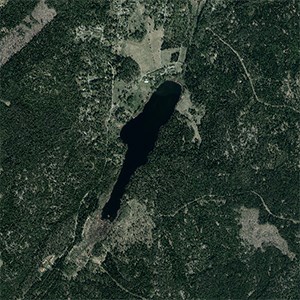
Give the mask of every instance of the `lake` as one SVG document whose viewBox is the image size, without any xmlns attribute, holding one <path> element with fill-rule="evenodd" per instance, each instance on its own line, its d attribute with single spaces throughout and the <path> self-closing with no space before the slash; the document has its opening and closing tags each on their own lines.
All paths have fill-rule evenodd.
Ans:
<svg viewBox="0 0 300 300">
<path fill-rule="evenodd" d="M 102 212 L 102 219 L 106 219 L 113 221 L 116 217 L 121 204 L 121 199 L 125 191 L 125 189 L 136 169 L 142 165 L 146 164 L 148 155 L 154 148 L 156 140 L 157 140 L 160 127 L 167 123 L 174 111 L 176 105 L 180 97 L 182 89 L 180 84 L 172 81 L 164 81 L 152 95 L 150 99 L 146 104 L 142 112 L 136 117 L 130 120 L 121 130 L 120 137 L 125 144 L 127 144 L 128 148 L 122 168 L 109 200 L 105 205 Z"/>
</svg>

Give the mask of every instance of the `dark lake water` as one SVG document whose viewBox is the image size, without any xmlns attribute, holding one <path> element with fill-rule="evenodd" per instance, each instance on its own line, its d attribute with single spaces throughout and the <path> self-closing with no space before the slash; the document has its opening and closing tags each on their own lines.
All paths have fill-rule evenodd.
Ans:
<svg viewBox="0 0 300 300">
<path fill-rule="evenodd" d="M 153 150 L 157 139 L 160 127 L 166 123 L 170 118 L 180 97 L 181 91 L 181 87 L 179 84 L 172 81 L 166 81 L 158 87 L 158 88 L 152 95 L 150 99 L 145 105 L 144 110 L 136 117 L 128 122 L 122 129 L 120 135 L 123 142 L 128 145 L 128 148 L 122 168 L 117 181 L 114 187 L 109 200 L 105 205 L 102 212 L 102 219 L 108 219 L 112 222 L 116 217 L 121 203 L 121 199 L 125 191 L 126 186 L 129 182 L 130 178 L 138 167 L 146 163 L 149 152 Z"/>
</svg>

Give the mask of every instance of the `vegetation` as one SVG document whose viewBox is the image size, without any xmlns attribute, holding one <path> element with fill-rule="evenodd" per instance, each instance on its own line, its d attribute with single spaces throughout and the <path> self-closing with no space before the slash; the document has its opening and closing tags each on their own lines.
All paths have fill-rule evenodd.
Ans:
<svg viewBox="0 0 300 300">
<path fill-rule="evenodd" d="M 120 80 L 125 80 L 123 81 L 129 82 L 134 79 L 138 76 L 140 72 L 138 64 L 131 58 L 129 57 L 123 57 L 121 60 L 120 64 L 118 66 L 117 71 L 117 75 Z"/>
<path fill-rule="evenodd" d="M 298 9 L 296 1 L 207 1 L 202 10 L 192 6 L 192 1 L 124 1 L 122 5 L 117 1 L 79 0 L 70 1 L 46 0 L 47 4 L 56 10 L 57 16 L 25 47 L 0 69 L 0 147 L 1 275 L 1 299 L 236 299 L 300 299 L 297 283 L 299 279 L 299 171 L 297 167 L 299 142 L 299 74 Z M 155 147 L 147 164 L 137 170 L 126 189 L 118 219 L 104 230 L 98 218 L 120 171 L 126 150 L 118 137 L 121 127 L 133 116 L 143 109 L 143 104 L 159 83 L 167 79 L 181 82 L 191 104 L 185 116 L 178 110 L 161 130 Z M 154 20 L 155 29 L 164 27 L 163 49 L 187 46 L 187 55 L 181 71 L 170 75 L 168 68 L 175 66 L 181 54 L 173 53 L 169 67 L 141 75 L 139 66 L 132 58 L 124 56 L 123 48 L 127 41 L 136 42 L 144 38 L 148 17 Z M 274 225 L 294 256 L 293 260 L 273 242 L 264 243 L 261 250 L 241 237 L 241 207 L 259 210 L 259 223 Z M 11 0 L 0 12 L 0 38 L 10 29 L 19 24 L 34 7 L 38 1 Z M 196 126 L 201 137 L 199 145 L 193 141 L 194 129 L 187 125 L 188 115 L 199 120 Z M 197 115 L 198 107 L 203 107 L 204 115 Z M 255 242 L 255 232 L 250 236 Z"/>
</svg>

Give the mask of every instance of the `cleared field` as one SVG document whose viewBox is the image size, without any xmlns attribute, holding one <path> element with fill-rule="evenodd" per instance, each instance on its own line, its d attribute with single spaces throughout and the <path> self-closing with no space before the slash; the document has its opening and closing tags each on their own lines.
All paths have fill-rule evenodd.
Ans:
<svg viewBox="0 0 300 300">
<path fill-rule="evenodd" d="M 148 31 L 147 29 L 147 34 L 141 42 L 127 41 L 124 47 L 124 54 L 131 57 L 139 64 L 141 71 L 142 75 L 160 68 L 162 67 L 161 58 L 161 49 L 162 41 L 164 34 L 163 28 L 155 30 L 154 27 L 154 21 L 150 18 L 148 18 L 147 23 Z"/>
<path fill-rule="evenodd" d="M 6 35 L 0 42 L 0 67 L 4 65 L 12 56 L 18 52 L 32 40 L 34 36 L 38 34 L 43 28 L 47 24 L 56 16 L 56 11 L 48 7 L 44 0 L 41 0 L 36 6 L 30 15 L 26 16 L 26 18 L 17 26 Z"/>
<path fill-rule="evenodd" d="M 280 250 L 283 255 L 287 255 L 291 259 L 295 259 L 295 254 L 289 250 L 288 244 L 286 240 L 281 236 L 278 230 L 274 225 L 267 223 L 263 224 L 259 224 L 259 210 L 254 208 L 249 209 L 242 206 L 240 211 L 241 215 L 240 223 L 242 226 L 240 233 L 241 238 L 248 244 L 254 246 L 255 249 L 260 249 L 265 252 L 265 247 L 269 246 L 273 246 Z"/>
<path fill-rule="evenodd" d="M 5 6 L 8 2 L 8 0 L 0 0 L 0 8 Z"/>
</svg>

